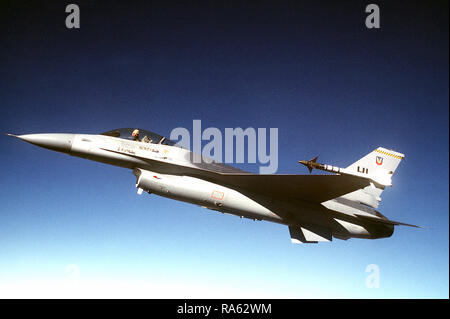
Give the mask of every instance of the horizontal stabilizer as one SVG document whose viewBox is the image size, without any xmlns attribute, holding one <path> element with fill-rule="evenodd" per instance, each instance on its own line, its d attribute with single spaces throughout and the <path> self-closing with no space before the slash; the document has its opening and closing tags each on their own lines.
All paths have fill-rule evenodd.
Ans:
<svg viewBox="0 0 450 319">
<path fill-rule="evenodd" d="M 423 228 L 425 227 L 399 222 L 387 219 L 383 219 L 375 217 L 373 217 L 365 215 L 357 215 L 358 218 L 363 219 L 369 220 L 373 222 L 376 222 L 391 225 L 397 226 L 398 225 L 413 227 L 418 228 Z"/>
<path fill-rule="evenodd" d="M 330 229 L 324 227 L 314 226 L 289 226 L 289 229 L 292 243 L 309 243 L 328 242 L 332 240 L 332 234 Z"/>
</svg>

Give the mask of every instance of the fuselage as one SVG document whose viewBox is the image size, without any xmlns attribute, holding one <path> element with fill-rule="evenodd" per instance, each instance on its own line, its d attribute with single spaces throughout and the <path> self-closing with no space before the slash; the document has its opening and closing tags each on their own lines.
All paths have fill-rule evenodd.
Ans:
<svg viewBox="0 0 450 319">
<path fill-rule="evenodd" d="M 201 159 L 190 151 L 171 143 L 164 143 L 165 139 L 158 136 L 150 142 L 106 135 L 84 134 L 36 134 L 22 135 L 17 137 L 33 144 L 70 155 L 124 168 L 131 169 L 136 177 L 136 186 L 140 192 L 144 191 L 165 197 L 186 202 L 224 213 L 257 220 L 263 220 L 288 225 L 319 225 L 331 229 L 334 237 L 345 239 L 352 237 L 365 238 L 378 238 L 392 236 L 393 226 L 379 225 L 360 221 L 352 214 L 345 214 L 346 210 L 341 211 L 328 208 L 321 204 L 300 200 L 284 201 L 243 190 L 238 185 L 226 184 L 221 181 L 221 174 L 237 174 L 248 173 L 224 164 L 214 162 L 206 158 Z"/>
</svg>

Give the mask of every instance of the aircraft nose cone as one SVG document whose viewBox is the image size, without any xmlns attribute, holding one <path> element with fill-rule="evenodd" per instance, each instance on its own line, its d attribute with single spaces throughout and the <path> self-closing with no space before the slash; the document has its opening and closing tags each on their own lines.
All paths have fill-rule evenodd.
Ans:
<svg viewBox="0 0 450 319">
<path fill-rule="evenodd" d="M 38 146 L 56 151 L 63 152 L 70 152 L 75 134 L 57 133 L 50 133 L 46 134 L 32 134 L 20 135 L 16 137 L 30 143 Z"/>
</svg>

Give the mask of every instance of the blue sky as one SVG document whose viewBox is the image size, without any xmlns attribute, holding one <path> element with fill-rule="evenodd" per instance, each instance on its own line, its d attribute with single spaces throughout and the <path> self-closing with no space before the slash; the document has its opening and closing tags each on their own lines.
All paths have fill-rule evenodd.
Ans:
<svg viewBox="0 0 450 319">
<path fill-rule="evenodd" d="M 398 226 L 391 238 L 378 240 L 352 240 L 313 245 L 292 245 L 286 226 L 241 219 L 155 196 L 136 195 L 134 176 L 129 171 L 41 149 L 5 136 L 0 137 L 2 177 L 0 181 L 0 297 L 9 297 L 197 297 L 378 298 L 448 298 L 449 282 L 448 96 L 448 3 L 381 3 L 381 30 L 365 29 L 364 2 L 331 3 L 318 1 L 280 6 L 229 5 L 195 8 L 185 5 L 98 5 L 78 0 L 81 11 L 81 29 L 65 29 L 65 4 L 1 4 L 0 131 L 20 134 L 50 132 L 98 133 L 119 127 L 142 127 L 167 136 L 174 127 L 192 128 L 192 120 L 201 119 L 203 127 L 279 128 L 279 173 L 308 173 L 297 161 L 318 155 L 321 162 L 345 167 L 381 145 L 406 154 L 393 179 L 394 186 L 384 192 L 380 211 L 391 219 L 427 226 L 425 230 Z M 374 263 L 380 267 L 380 288 L 366 288 L 366 266 Z M 258 165 L 242 164 L 235 166 L 258 173 Z"/>
</svg>

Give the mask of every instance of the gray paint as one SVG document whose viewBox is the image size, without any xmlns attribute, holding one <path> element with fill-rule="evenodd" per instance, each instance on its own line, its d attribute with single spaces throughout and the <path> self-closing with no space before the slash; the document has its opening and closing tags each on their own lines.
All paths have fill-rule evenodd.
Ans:
<svg viewBox="0 0 450 319">
<path fill-rule="evenodd" d="M 136 188 L 161 196 L 194 204 L 220 212 L 253 219 L 273 222 L 289 226 L 292 242 L 315 243 L 321 241 L 330 241 L 333 237 L 341 239 L 356 238 L 365 238 L 372 239 L 392 236 L 394 226 L 404 224 L 390 221 L 380 213 L 376 211 L 382 190 L 375 188 L 370 179 L 346 175 L 255 175 L 221 163 L 193 163 L 193 153 L 166 140 L 167 144 L 147 143 L 105 135 L 48 133 L 44 134 L 10 135 L 35 145 L 74 156 L 130 169 L 136 177 Z M 145 131 L 155 139 L 160 141 L 162 137 L 151 132 Z M 132 129 L 120 129 L 125 133 Z"/>
</svg>

